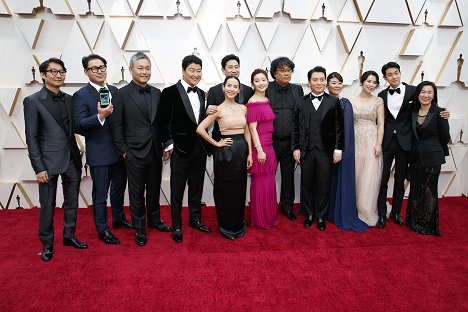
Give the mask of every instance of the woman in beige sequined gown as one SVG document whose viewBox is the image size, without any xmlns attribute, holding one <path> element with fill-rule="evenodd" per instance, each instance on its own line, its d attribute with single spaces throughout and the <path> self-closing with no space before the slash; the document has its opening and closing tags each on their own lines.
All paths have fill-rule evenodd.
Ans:
<svg viewBox="0 0 468 312">
<path fill-rule="evenodd" d="M 359 95 L 349 98 L 352 104 L 354 116 L 355 146 L 356 184 L 356 201 L 359 218 L 369 226 L 375 226 L 378 220 L 377 199 L 380 185 L 382 168 L 382 143 L 384 127 L 384 108 L 382 99 L 371 94 L 379 84 L 379 78 L 377 73 L 373 71 L 366 71 L 361 78 L 362 89 Z"/>
</svg>

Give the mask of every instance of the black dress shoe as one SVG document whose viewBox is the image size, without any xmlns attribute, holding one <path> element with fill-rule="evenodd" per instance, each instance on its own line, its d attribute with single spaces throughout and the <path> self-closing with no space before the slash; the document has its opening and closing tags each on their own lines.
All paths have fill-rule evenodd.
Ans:
<svg viewBox="0 0 468 312">
<path fill-rule="evenodd" d="M 133 229 L 133 225 L 126 219 L 124 219 L 120 221 L 114 221 L 112 224 L 114 229 L 123 229 L 121 228 L 129 229 Z"/>
<path fill-rule="evenodd" d="M 63 241 L 63 245 L 66 246 L 71 246 L 78 249 L 84 249 L 88 248 L 88 245 L 80 241 L 75 237 L 71 237 L 73 238 L 64 238 Z"/>
<path fill-rule="evenodd" d="M 304 226 L 306 227 L 310 227 L 313 223 L 313 217 L 312 215 L 308 215 L 304 220 Z"/>
<path fill-rule="evenodd" d="M 326 229 L 326 223 L 324 218 L 318 218 L 317 221 L 317 226 L 318 230 L 323 231 Z"/>
<path fill-rule="evenodd" d="M 376 227 L 380 229 L 383 229 L 385 226 L 386 221 L 386 217 L 380 217 L 380 215 L 376 224 Z"/>
<path fill-rule="evenodd" d="M 42 261 L 46 262 L 52 259 L 53 255 L 53 248 L 51 247 L 44 247 L 42 251 L 41 252 L 40 256 L 42 260 Z"/>
<path fill-rule="evenodd" d="M 288 211 L 286 211 L 282 210 L 283 214 L 290 220 L 292 221 L 296 221 L 297 219 L 295 214 L 294 213 L 293 209 L 292 209 Z"/>
<path fill-rule="evenodd" d="M 399 214 L 397 214 L 391 213 L 390 216 L 391 220 L 392 218 L 396 224 L 401 226 L 402 224 L 403 226 L 404 222 L 402 218 L 401 218 Z"/>
<path fill-rule="evenodd" d="M 177 243 L 181 243 L 183 238 L 182 236 L 182 232 L 181 229 L 175 229 L 172 233 L 172 239 Z"/>
<path fill-rule="evenodd" d="M 146 234 L 142 232 L 137 232 L 135 236 L 135 241 L 137 246 L 143 246 L 145 245 L 147 240 L 146 238 Z"/>
<path fill-rule="evenodd" d="M 199 221 L 189 221 L 189 227 L 191 227 L 197 229 L 202 232 L 209 233 L 211 232 L 211 229 Z"/>
<path fill-rule="evenodd" d="M 110 230 L 105 230 L 102 232 L 98 233 L 98 235 L 99 239 L 103 241 L 107 244 L 116 244 L 114 245 L 120 244 L 120 240 L 116 237 L 114 236 Z"/>
<path fill-rule="evenodd" d="M 152 228 L 157 230 L 161 232 L 171 232 L 172 230 L 173 229 L 169 226 L 163 223 L 162 219 L 159 224 L 148 224 L 148 228 Z"/>
</svg>

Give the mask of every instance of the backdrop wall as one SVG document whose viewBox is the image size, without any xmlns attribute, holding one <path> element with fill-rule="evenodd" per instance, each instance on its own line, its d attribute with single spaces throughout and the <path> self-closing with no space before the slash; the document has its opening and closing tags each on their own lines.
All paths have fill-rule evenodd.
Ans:
<svg viewBox="0 0 468 312">
<path fill-rule="evenodd" d="M 38 191 L 35 175 L 30 165 L 25 144 L 22 99 L 39 90 L 43 84 L 33 82 L 32 67 L 36 70 L 35 80 L 40 80 L 38 65 L 48 57 L 62 57 L 68 70 L 64 91 L 72 94 L 87 82 L 81 66 L 81 57 L 92 52 L 103 55 L 108 61 L 108 83 L 121 87 L 131 80 L 128 70 L 128 61 L 131 55 L 140 50 L 150 55 L 153 65 L 151 83 L 161 89 L 174 83 L 181 77 L 181 58 L 195 51 L 203 61 L 203 79 L 200 86 L 205 90 L 223 80 L 220 61 L 224 55 L 234 53 L 241 57 L 241 80 L 247 84 L 254 68 L 269 68 L 271 60 L 279 56 L 287 56 L 295 62 L 296 66 L 292 82 L 301 84 L 308 93 L 306 73 L 313 66 L 322 65 L 329 71 L 341 72 L 345 80 L 344 97 L 360 91 L 358 80 L 360 70 L 372 69 L 380 73 L 381 66 L 388 61 L 396 61 L 402 66 L 402 80 L 415 85 L 423 79 L 435 81 L 439 88 L 439 104 L 451 111 L 450 126 L 453 143 L 450 147 L 451 153 L 442 169 L 438 192 L 442 196 L 456 196 L 468 193 L 468 146 L 458 141 L 468 141 L 467 123 L 468 113 L 467 105 L 468 89 L 464 83 L 468 76 L 468 63 L 463 66 L 463 58 L 468 57 L 468 36 L 465 31 L 468 20 L 468 0 L 263 0 L 90 0 L 33 0 L 0 0 L 0 165 L 0 208 L 14 208 L 18 206 L 17 197 L 24 208 L 38 205 Z M 87 207 L 91 202 L 91 180 L 84 169 L 79 207 Z M 212 162 L 209 158 L 203 199 L 208 205 L 213 205 L 211 180 Z M 167 204 L 169 196 L 169 163 L 165 163 L 163 173 L 161 204 Z M 86 150 L 83 137 L 77 137 L 84 154 Z M 295 178 L 298 186 L 300 174 L 299 169 Z M 56 203 L 61 204 L 61 189 Z M 389 195 L 393 191 L 390 180 Z"/>
</svg>

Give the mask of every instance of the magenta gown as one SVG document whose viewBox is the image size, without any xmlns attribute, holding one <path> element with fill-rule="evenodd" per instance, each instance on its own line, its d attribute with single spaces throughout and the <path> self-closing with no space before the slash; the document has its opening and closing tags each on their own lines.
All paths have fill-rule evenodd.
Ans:
<svg viewBox="0 0 468 312">
<path fill-rule="evenodd" d="M 268 100 L 264 101 L 254 102 L 247 103 L 247 123 L 257 122 L 257 130 L 262 148 L 266 155 L 266 162 L 262 165 L 258 163 L 257 152 L 256 148 L 252 147 L 252 154 L 253 164 L 249 171 L 251 175 L 250 200 L 251 216 L 251 225 L 261 228 L 269 229 L 277 224 L 276 180 L 275 175 L 277 164 L 276 158 L 272 143 L 273 123 L 275 116 L 271 108 Z"/>
</svg>

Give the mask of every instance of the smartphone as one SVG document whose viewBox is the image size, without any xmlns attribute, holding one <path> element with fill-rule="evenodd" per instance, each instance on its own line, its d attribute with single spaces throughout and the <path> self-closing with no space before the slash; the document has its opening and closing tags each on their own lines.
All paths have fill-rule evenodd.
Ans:
<svg viewBox="0 0 468 312">
<path fill-rule="evenodd" d="M 99 91 L 100 103 L 101 108 L 106 108 L 110 103 L 109 94 L 109 90 L 105 88 L 101 88 Z"/>
</svg>

